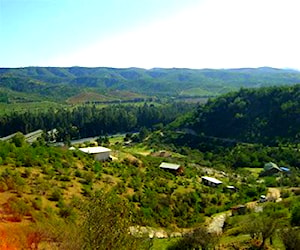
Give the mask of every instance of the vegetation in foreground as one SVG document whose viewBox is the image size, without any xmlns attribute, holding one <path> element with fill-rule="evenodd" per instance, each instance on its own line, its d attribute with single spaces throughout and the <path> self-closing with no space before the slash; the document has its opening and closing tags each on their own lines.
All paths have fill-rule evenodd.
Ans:
<svg viewBox="0 0 300 250">
<path fill-rule="evenodd" d="M 270 130 L 276 139 L 268 143 L 264 134 L 266 128 L 259 123 L 254 123 L 253 127 L 241 126 L 245 131 L 260 130 L 255 139 L 264 144 L 254 144 L 249 136 L 247 143 L 239 142 L 239 137 L 220 138 L 203 130 L 205 122 L 209 123 L 211 108 L 225 97 L 225 102 L 232 103 L 232 96 L 239 95 L 246 90 L 216 99 L 201 107 L 194 113 L 189 113 L 166 125 L 181 113 L 179 106 L 159 107 L 152 106 L 134 107 L 113 106 L 105 109 L 111 117 L 127 117 L 122 121 L 127 124 L 130 112 L 138 117 L 140 122 L 134 123 L 139 133 L 128 133 L 117 138 L 99 136 L 98 143 L 112 148 L 115 160 L 110 162 L 99 162 L 77 150 L 70 150 L 66 147 L 58 148 L 49 145 L 47 135 L 30 145 L 26 143 L 23 135 L 18 133 L 8 141 L 0 142 L 0 196 L 1 218 L 0 229 L 2 237 L 1 247 L 24 247 L 31 248 L 44 246 L 53 249 L 92 249 L 99 248 L 148 249 L 156 245 L 148 238 L 149 231 L 138 230 L 145 226 L 155 231 L 163 228 L 166 234 L 180 233 L 181 237 L 176 240 L 168 242 L 168 249 L 210 249 L 216 246 L 227 249 L 294 249 L 299 240 L 299 206 L 300 164 L 298 147 L 291 122 L 290 133 L 279 134 L 277 129 Z M 286 96 L 293 97 L 289 102 L 296 108 L 299 102 L 295 99 L 299 86 L 295 87 L 250 91 L 250 95 L 256 96 L 262 93 L 268 100 L 271 93 L 277 97 L 278 106 L 285 107 Z M 215 237 L 214 231 L 209 231 L 215 217 L 243 203 L 247 209 L 242 213 L 225 219 L 222 236 Z M 81 108 L 62 111 L 61 121 L 78 120 L 82 115 L 75 116 L 79 110 L 89 110 L 100 119 L 104 117 L 95 107 Z M 271 161 L 290 170 L 286 173 L 282 172 L 268 176 L 260 174 L 264 164 Z M 180 175 L 164 171 L 158 167 L 162 161 L 177 163 L 184 167 L 184 173 Z M 217 187 L 206 186 L 201 181 L 202 175 L 208 175 L 222 180 L 223 184 Z M 1 122 L 15 121 L 11 124 L 26 123 L 28 116 L 10 115 L 11 120 L 4 118 Z M 89 128 L 96 128 L 98 123 L 91 117 L 82 122 L 81 130 L 93 120 Z M 262 194 L 274 201 L 282 200 L 276 203 L 256 203 Z M 278 120 L 284 113 L 270 111 L 271 107 L 261 112 L 269 111 L 273 114 L 278 114 Z M 140 237 L 128 233 L 129 229 L 140 233 Z M 252 108 L 250 101 L 241 111 Z M 118 132 L 125 128 L 122 126 L 111 131 Z M 234 119 L 231 113 L 224 122 Z M 67 128 L 68 123 L 60 122 L 60 126 Z M 291 114 L 293 116 L 299 111 L 297 107 Z M 272 190 L 281 196 L 273 197 Z M 38 121 L 39 117 L 32 114 L 30 119 L 34 117 Z M 73 130 L 68 127 L 67 133 Z M 235 186 L 233 190 L 227 186 Z M 217 104 L 215 110 L 219 109 Z"/>
<path fill-rule="evenodd" d="M 78 151 L 72 151 L 62 148 L 49 147 L 41 140 L 30 145 L 25 142 L 23 136 L 18 134 L 9 142 L 1 142 L 1 183 L 1 207 L 3 207 L 2 220 L 24 227 L 24 240 L 30 238 L 31 245 L 43 244 L 60 249 L 70 249 L 76 246 L 80 249 L 95 249 L 95 246 L 111 246 L 110 249 L 132 249 L 151 248 L 152 242 L 144 234 L 141 238 L 128 235 L 128 227 L 149 226 L 153 228 L 165 228 L 166 232 L 184 232 L 189 227 L 188 234 L 168 247 L 175 250 L 184 245 L 189 249 L 200 245 L 204 248 L 222 244 L 214 239 L 212 234 L 206 231 L 206 226 L 210 223 L 208 218 L 216 213 L 229 210 L 232 206 L 258 200 L 261 194 L 266 194 L 269 186 L 279 186 L 284 201 L 267 206 L 262 215 L 251 212 L 238 220 L 233 217 L 228 220 L 224 229 L 224 237 L 235 235 L 248 235 L 245 241 L 232 243 L 242 246 L 256 245 L 262 248 L 275 232 L 286 233 L 282 228 L 289 226 L 296 235 L 299 221 L 299 200 L 297 189 L 289 188 L 300 186 L 299 168 L 293 167 L 290 175 L 256 178 L 242 167 L 228 168 L 220 160 L 222 156 L 212 152 L 203 154 L 197 150 L 183 147 L 173 151 L 167 149 L 167 153 L 161 153 L 158 146 L 151 146 L 159 133 L 148 134 L 142 143 L 123 144 L 124 137 L 110 140 L 115 142 L 110 146 L 118 160 L 110 162 L 98 162 Z M 157 168 L 161 161 L 175 162 L 183 165 L 185 169 L 184 175 L 175 175 Z M 208 173 L 224 181 L 224 186 L 216 188 L 205 186 L 200 180 L 201 176 Z M 262 218 L 271 218 L 272 213 L 276 219 L 273 232 L 266 235 L 260 231 L 252 231 L 260 225 L 268 225 Z M 208 236 L 206 243 L 198 242 L 199 234 Z M 238 191 L 227 190 L 226 185 L 234 185 Z M 250 221 L 257 224 L 246 223 L 248 216 Z M 163 140 L 160 147 L 167 148 L 167 144 L 163 145 Z M 247 229 L 242 227 L 243 223 L 248 225 Z M 286 244 L 280 239 L 281 244 Z M 281 239 L 279 233 L 277 238 Z"/>
</svg>

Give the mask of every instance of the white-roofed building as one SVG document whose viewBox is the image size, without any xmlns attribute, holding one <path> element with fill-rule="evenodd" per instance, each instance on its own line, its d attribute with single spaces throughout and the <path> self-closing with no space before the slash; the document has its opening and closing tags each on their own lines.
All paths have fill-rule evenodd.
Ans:
<svg viewBox="0 0 300 250">
<path fill-rule="evenodd" d="M 103 147 L 99 146 L 97 147 L 95 147 L 79 148 L 80 152 L 81 151 L 88 154 L 94 155 L 95 160 L 102 161 L 108 160 L 110 158 L 110 154 L 111 150 L 108 148 Z"/>
<path fill-rule="evenodd" d="M 159 166 L 159 168 L 172 172 L 177 172 L 175 173 L 179 174 L 183 173 L 183 167 L 182 167 L 178 164 L 177 164 L 162 162 Z"/>
<path fill-rule="evenodd" d="M 202 182 L 206 185 L 210 186 L 214 186 L 215 187 L 223 183 L 222 182 L 222 181 L 219 180 L 215 178 L 206 176 L 202 176 L 201 179 L 202 177 Z"/>
</svg>

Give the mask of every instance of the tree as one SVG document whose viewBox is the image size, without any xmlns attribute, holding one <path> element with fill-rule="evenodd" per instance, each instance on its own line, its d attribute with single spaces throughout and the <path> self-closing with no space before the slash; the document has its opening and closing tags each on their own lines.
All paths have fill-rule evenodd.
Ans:
<svg viewBox="0 0 300 250">
<path fill-rule="evenodd" d="M 274 234 L 276 230 L 277 225 L 277 221 L 275 217 L 273 216 L 269 216 L 263 213 L 258 213 L 260 214 L 251 214 L 248 219 L 249 220 L 244 223 L 245 232 L 249 233 L 253 239 L 254 238 L 261 239 L 261 243 L 259 247 L 259 249 L 263 249 L 265 245 L 267 239 L 272 237 Z"/>
<path fill-rule="evenodd" d="M 16 147 L 22 147 L 25 143 L 25 137 L 22 133 L 18 132 L 11 138 L 11 142 L 15 144 Z"/>
<path fill-rule="evenodd" d="M 297 204 L 292 208 L 291 219 L 291 224 L 294 226 L 300 226 L 300 203 L 298 204 Z"/>
<path fill-rule="evenodd" d="M 131 219 L 130 210 L 126 202 L 122 200 L 114 193 L 106 193 L 101 191 L 96 194 L 80 208 L 83 216 L 82 220 L 83 224 L 81 226 L 82 244 L 81 249 L 139 249 L 141 242 L 141 240 L 129 234 L 129 228 L 131 225 Z"/>
<path fill-rule="evenodd" d="M 139 132 L 139 137 L 140 141 L 143 141 L 149 134 L 149 132 L 147 128 L 143 127 L 142 127 Z"/>
<path fill-rule="evenodd" d="M 294 250 L 299 248 L 300 244 L 300 230 L 299 228 L 295 228 L 289 227 L 287 228 L 285 228 L 280 231 L 280 236 L 284 245 L 286 249 L 287 250 Z"/>
<path fill-rule="evenodd" d="M 187 250 L 192 249 L 201 249 L 203 250 L 214 249 L 214 247 L 217 243 L 218 242 L 218 238 L 216 234 L 208 232 L 208 231 L 205 227 L 201 226 L 190 233 L 186 234 L 172 246 L 168 247 L 168 250 L 179 250 L 183 249 Z"/>
</svg>

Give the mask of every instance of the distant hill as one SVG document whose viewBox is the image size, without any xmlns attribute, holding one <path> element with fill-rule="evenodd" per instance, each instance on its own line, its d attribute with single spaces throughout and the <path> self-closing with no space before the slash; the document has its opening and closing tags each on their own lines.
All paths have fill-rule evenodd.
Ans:
<svg viewBox="0 0 300 250">
<path fill-rule="evenodd" d="M 182 122 L 184 127 L 189 123 L 192 128 L 202 135 L 213 137 L 235 139 L 239 141 L 250 142 L 257 142 L 270 145 L 282 142 L 290 142 L 299 143 L 300 139 L 300 135 L 299 131 L 300 125 L 300 85 L 292 86 L 270 87 L 255 89 L 242 89 L 239 91 L 226 94 L 214 99 L 209 100 L 204 106 L 199 106 L 195 113 L 189 118 L 190 122 Z"/>
<path fill-rule="evenodd" d="M 148 70 L 139 68 L 127 68 L 123 69 L 102 67 L 96 68 L 74 67 L 63 68 L 57 67 L 28 67 L 24 68 L 0 68 L 0 95 L 8 95 L 8 99 L 20 98 L 24 101 L 40 99 L 49 99 L 59 101 L 65 101 L 69 98 L 78 96 L 82 93 L 91 92 L 95 92 L 101 95 L 115 90 L 135 93 L 145 96 L 201 96 L 214 96 L 244 87 L 256 87 L 280 85 L 293 84 L 300 83 L 300 72 L 295 70 L 277 69 L 265 67 L 261 68 L 221 69 L 217 70 L 213 69 L 182 69 L 174 68 L 170 69 L 156 68 Z M 20 97 L 20 93 L 27 94 Z M 7 100 L 7 97 L 0 99 Z"/>
</svg>

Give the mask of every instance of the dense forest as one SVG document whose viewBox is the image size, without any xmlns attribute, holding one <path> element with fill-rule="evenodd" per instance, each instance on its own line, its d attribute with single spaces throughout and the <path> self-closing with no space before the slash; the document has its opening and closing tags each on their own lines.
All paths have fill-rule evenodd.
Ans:
<svg viewBox="0 0 300 250">
<path fill-rule="evenodd" d="M 95 136 L 120 132 L 129 132 L 138 131 L 143 127 L 149 128 L 162 127 L 172 122 L 168 127 L 174 130 L 190 128 L 200 136 L 213 137 L 227 139 L 237 142 L 249 142 L 262 143 L 268 145 L 276 145 L 289 142 L 299 143 L 300 113 L 300 85 L 269 87 L 254 89 L 242 89 L 237 92 L 230 92 L 219 97 L 210 99 L 205 105 L 201 104 L 195 109 L 195 105 L 183 102 L 172 102 L 168 104 L 146 103 L 142 105 L 111 105 L 104 107 L 93 105 L 76 106 L 72 108 L 51 108 L 42 112 L 14 112 L 4 115 L 0 119 L 0 135 L 4 136 L 19 131 L 25 133 L 38 129 L 48 131 L 56 128 L 59 132 L 59 140 L 81 138 L 89 136 Z"/>
<path fill-rule="evenodd" d="M 237 92 L 232 92 L 224 95 L 218 98 L 209 100 L 206 105 L 200 105 L 187 123 L 190 123 L 190 127 L 194 129 L 197 133 L 208 136 L 235 139 L 242 142 L 257 142 L 272 145 L 280 143 L 289 142 L 299 143 L 300 136 L 299 132 L 300 122 L 300 84 L 294 86 L 274 87 L 254 89 L 242 89 Z M 186 126 L 185 122 L 182 126 Z"/>
<path fill-rule="evenodd" d="M 0 98 L 1 102 L 15 102 L 51 100 L 55 101 L 64 102 L 69 98 L 88 92 L 94 92 L 92 97 L 89 96 L 85 101 L 91 101 L 95 100 L 100 101 L 108 95 L 111 99 L 116 100 L 124 98 L 117 96 L 114 99 L 110 94 L 111 91 L 123 91 L 131 93 L 138 93 L 141 98 L 154 96 L 164 98 L 170 96 L 176 97 L 181 96 L 214 96 L 244 87 L 258 87 L 300 83 L 300 71 L 269 68 L 245 69 L 226 69 L 222 70 L 204 69 L 168 69 L 156 68 L 148 70 L 137 68 L 118 69 L 116 68 L 93 68 L 73 67 L 69 68 L 47 67 L 28 67 L 24 68 L 0 68 L 0 96 L 7 94 L 8 98 Z M 132 99 L 137 98 L 136 94 Z"/>
<path fill-rule="evenodd" d="M 16 112 L 0 117 L 0 135 L 3 136 L 11 134 L 17 131 L 28 133 L 34 130 L 40 129 L 47 131 L 54 129 L 58 130 L 58 136 L 57 140 L 74 139 L 91 136 L 95 136 L 123 132 L 128 132 L 139 131 L 142 127 L 151 128 L 155 125 L 160 127 L 173 121 L 176 117 L 189 111 L 195 105 L 184 103 L 177 103 L 162 105 L 146 104 L 140 106 L 134 105 L 113 105 L 105 107 L 90 106 L 88 105 L 71 108 L 50 109 L 44 112 L 32 112 L 18 113 Z"/>
</svg>

